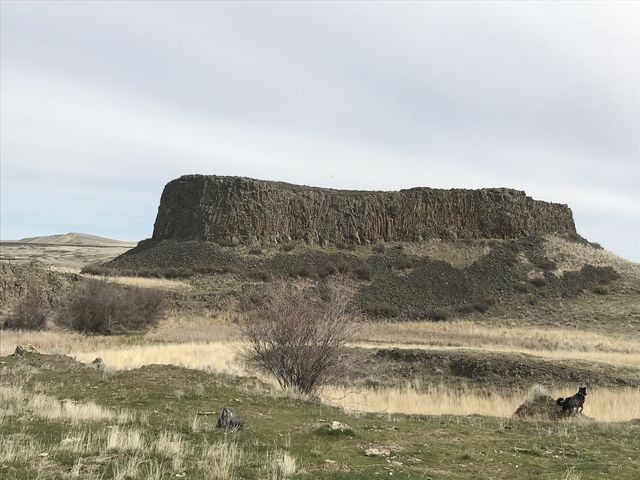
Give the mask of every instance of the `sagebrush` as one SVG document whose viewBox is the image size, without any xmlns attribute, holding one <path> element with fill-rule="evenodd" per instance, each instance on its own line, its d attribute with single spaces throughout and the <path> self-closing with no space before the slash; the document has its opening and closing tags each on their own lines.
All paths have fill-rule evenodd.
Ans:
<svg viewBox="0 0 640 480">
<path fill-rule="evenodd" d="M 135 331 L 145 330 L 157 324 L 165 310 L 165 300 L 164 293 L 155 289 L 135 287 L 125 287 L 111 283 L 105 280 L 88 280 L 80 290 L 71 299 L 68 305 L 59 318 L 59 323 L 81 332 L 99 334 L 114 334 Z"/>
</svg>

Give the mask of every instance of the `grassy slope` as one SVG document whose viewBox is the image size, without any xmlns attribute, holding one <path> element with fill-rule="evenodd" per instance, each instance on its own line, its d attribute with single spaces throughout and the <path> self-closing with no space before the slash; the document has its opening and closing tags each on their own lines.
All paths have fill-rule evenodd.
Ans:
<svg viewBox="0 0 640 480">
<path fill-rule="evenodd" d="M 543 383 L 548 387 L 562 387 L 576 383 L 602 387 L 640 386 L 640 368 L 613 366 L 595 362 L 545 360 L 528 354 L 483 352 L 471 350 L 448 351 L 444 350 L 386 349 L 374 350 L 370 349 L 350 348 L 343 353 L 344 365 L 337 382 L 344 385 L 397 386 L 417 380 L 424 388 L 433 385 L 447 385 L 458 388 L 465 387 L 510 391 L 516 389 L 525 391 L 534 383 Z"/>
<path fill-rule="evenodd" d="M 280 449 L 289 451 L 305 468 L 295 478 L 369 479 L 393 474 L 393 478 L 412 479 L 450 479 L 567 478 L 568 471 L 580 474 L 582 479 L 599 478 L 634 479 L 640 477 L 640 426 L 636 424 L 601 425 L 578 422 L 534 422 L 477 417 L 419 417 L 396 415 L 350 415 L 333 408 L 269 394 L 268 389 L 254 381 L 220 376 L 168 366 L 151 366 L 136 370 L 105 374 L 82 366 L 65 357 L 35 355 L 0 358 L 3 377 L 7 379 L 15 375 L 28 379 L 28 386 L 39 388 L 50 395 L 148 414 L 148 422 L 133 427 L 140 429 L 148 443 L 164 431 L 179 432 L 196 451 L 184 460 L 186 478 L 207 478 L 205 470 L 195 467 L 201 459 L 200 446 L 229 438 L 247 453 L 247 460 L 236 471 L 235 478 L 265 478 L 261 465 L 267 452 Z M 0 432 L 4 441 L 17 435 L 35 437 L 51 453 L 46 457 L 36 456 L 20 464 L 4 463 L 0 466 L 0 478 L 28 479 L 41 478 L 67 478 L 75 460 L 73 455 L 50 448 L 67 435 L 82 430 L 104 430 L 105 423 L 75 425 L 37 420 L 31 416 L 5 417 L 0 424 Z M 234 407 L 248 422 L 247 429 L 226 436 L 212 427 L 216 417 L 206 417 L 202 430 L 194 433 L 189 426 L 196 411 L 220 410 L 225 405 Z M 84 478 L 113 478 L 115 468 L 136 454 L 91 451 L 84 454 L 83 465 Z M 347 423 L 356 431 L 354 436 L 329 436 L 315 432 L 316 424 L 323 421 L 339 420 Z M 391 460 L 363 456 L 362 447 L 370 445 L 390 446 L 395 450 Z M 149 451 L 147 459 L 162 462 L 163 478 L 176 477 L 169 460 Z M 326 459 L 335 460 L 336 464 L 325 463 Z"/>
<path fill-rule="evenodd" d="M 290 252 L 284 253 L 275 245 L 265 246 L 258 250 L 241 246 L 233 248 L 204 243 L 143 245 L 108 264 L 118 270 L 130 268 L 134 274 L 146 266 L 157 268 L 156 274 L 183 266 L 192 274 L 199 267 L 222 270 L 214 275 L 196 275 L 188 280 L 194 288 L 174 295 L 176 304 L 181 310 L 234 309 L 239 301 L 245 300 L 261 290 L 260 273 L 293 277 L 310 276 L 300 280 L 315 285 L 320 278 L 344 284 L 355 295 L 354 304 L 363 309 L 380 305 L 391 307 L 399 318 L 444 313 L 448 319 L 469 318 L 482 323 L 580 328 L 610 332 L 638 331 L 640 325 L 640 266 L 587 244 L 556 237 L 541 239 L 523 239 L 517 242 L 475 240 L 448 242 L 432 240 L 413 244 L 387 245 L 383 253 L 376 253 L 370 245 L 347 250 L 298 245 Z M 495 301 L 486 313 L 458 311 L 488 299 Z M 597 269 L 609 267 L 621 275 L 617 280 L 599 279 Z M 371 279 L 356 278 L 357 265 L 367 265 L 373 269 Z M 527 280 L 544 277 L 547 285 L 534 286 Z M 324 274 L 335 266 L 347 268 L 345 273 Z M 414 266 L 403 270 L 396 268 L 397 263 L 408 262 Z M 596 269 L 581 271 L 588 264 Z M 603 295 L 592 292 L 599 287 Z"/>
</svg>

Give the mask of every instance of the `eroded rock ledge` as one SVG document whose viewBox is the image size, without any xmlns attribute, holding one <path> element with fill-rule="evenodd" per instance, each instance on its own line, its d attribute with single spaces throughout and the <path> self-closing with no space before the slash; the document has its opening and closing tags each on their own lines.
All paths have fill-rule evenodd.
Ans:
<svg viewBox="0 0 640 480">
<path fill-rule="evenodd" d="M 304 241 L 311 244 L 348 243 L 362 244 L 383 241 L 418 241 L 429 238 L 515 238 L 528 235 L 542 235 L 552 233 L 576 233 L 571 209 L 566 205 L 534 200 L 521 191 L 505 188 L 444 190 L 420 187 L 392 192 L 335 190 L 239 177 L 187 175 L 169 182 L 164 188 L 154 228 L 153 239 L 198 240 L 251 244 L 256 243 L 281 243 L 291 241 Z"/>
</svg>

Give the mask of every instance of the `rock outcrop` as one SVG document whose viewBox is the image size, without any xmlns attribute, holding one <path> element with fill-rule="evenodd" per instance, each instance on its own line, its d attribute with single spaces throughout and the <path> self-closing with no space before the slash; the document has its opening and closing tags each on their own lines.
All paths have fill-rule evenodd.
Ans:
<svg viewBox="0 0 640 480">
<path fill-rule="evenodd" d="M 217 428 L 226 429 L 239 429 L 245 426 L 245 421 L 229 408 L 225 407 L 222 411 L 220 416 L 217 422 Z"/>
<path fill-rule="evenodd" d="M 303 186 L 238 177 L 188 175 L 169 182 L 163 192 L 152 239 L 196 240 L 250 244 L 304 241 L 311 244 L 348 243 L 363 244 L 384 241 L 418 241 L 429 238 L 514 238 L 530 235 L 576 233 L 571 209 L 565 205 L 533 200 L 521 191 L 503 188 L 471 190 L 461 189 L 445 190 L 419 187 L 393 192 L 365 191 L 346 191 Z"/>
</svg>

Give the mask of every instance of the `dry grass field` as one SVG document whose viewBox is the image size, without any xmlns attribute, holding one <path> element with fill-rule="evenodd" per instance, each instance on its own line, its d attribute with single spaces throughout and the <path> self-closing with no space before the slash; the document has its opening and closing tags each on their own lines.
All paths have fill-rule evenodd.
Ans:
<svg viewBox="0 0 640 480">
<path fill-rule="evenodd" d="M 238 356 L 243 348 L 233 316 L 227 315 L 194 316 L 172 314 L 157 328 L 141 336 L 112 337 L 86 336 L 61 330 L 40 332 L 4 331 L 0 344 L 0 356 L 11 354 L 17 344 L 33 344 L 40 352 L 66 354 L 86 364 L 100 356 L 109 370 L 127 370 L 153 364 L 173 365 L 232 375 L 251 376 L 257 373 L 248 371 Z M 581 361 L 640 368 L 640 343 L 633 337 L 622 338 L 594 332 L 499 327 L 459 321 L 451 323 L 415 322 L 381 324 L 363 322 L 355 329 L 358 333 L 353 345 L 362 348 L 385 348 L 470 350 L 476 352 L 516 352 L 525 353 L 544 359 Z M 526 394 L 521 388 L 510 392 L 498 391 L 488 384 L 482 391 L 470 389 L 465 390 L 447 385 L 423 385 L 413 382 L 392 388 L 327 386 L 321 396 L 327 403 L 358 411 L 438 415 L 444 414 L 461 415 L 474 414 L 507 417 L 513 413 Z M 620 388 L 598 388 L 590 395 L 586 415 L 601 421 L 617 421 L 640 418 L 640 386 Z M 554 393 L 561 396 L 574 391 L 577 385 L 569 385 Z M 271 379 L 262 377 L 269 384 Z"/>
<path fill-rule="evenodd" d="M 596 479 L 605 469 L 617 478 L 631 478 L 640 467 L 629 460 L 638 452 L 634 420 L 640 418 L 640 347 L 640 307 L 632 301 L 638 297 L 638 266 L 591 247 L 548 238 L 545 247 L 557 265 L 557 273 L 578 268 L 589 262 L 615 266 L 625 275 L 610 294 L 551 299 L 538 305 L 496 305 L 489 313 L 450 318 L 446 321 L 375 321 L 359 318 L 346 357 L 373 378 L 385 372 L 385 382 L 370 383 L 368 377 L 337 379 L 319 392 L 321 404 L 309 404 L 298 395 L 279 392 L 272 377 L 248 369 L 241 359 L 244 346 L 238 329 L 238 314 L 203 308 L 172 307 L 158 326 L 145 333 L 108 336 L 78 334 L 51 324 L 46 331 L 0 330 L 0 478 L 98 478 L 135 479 L 188 478 L 221 479 L 244 478 L 371 478 L 396 472 L 399 478 L 518 478 L 518 471 L 526 471 L 531 478 Z M 606 384 L 590 383 L 583 416 L 554 423 L 515 420 L 511 417 L 534 383 L 545 384 L 553 398 L 573 394 L 587 373 Z M 394 350 L 454 358 L 491 369 L 503 360 L 522 364 L 529 376 L 511 383 L 447 378 L 448 372 L 433 373 L 434 366 L 376 354 Z M 112 252 L 84 247 L 19 247 L 23 250 L 3 251 L 3 255 L 23 255 L 17 262 L 35 261 L 52 269 L 77 272 L 79 267 Z M 127 286 L 160 289 L 172 298 L 199 297 L 222 282 L 235 282 L 234 278 L 188 279 L 109 277 L 109 281 Z M 251 414 L 251 437 L 215 433 L 209 418 L 197 416 L 197 410 L 213 410 L 226 403 Z M 465 251 L 446 242 L 425 242 L 418 253 L 468 266 L 487 250 L 479 244 Z M 320 438 L 315 429 L 318 422 L 338 417 L 359 428 L 355 438 Z M 362 454 L 363 447 L 384 442 L 402 451 L 377 462 Z M 66 355 L 23 360 L 11 355 L 19 344 L 32 344 L 41 353 Z M 280 432 L 271 417 L 289 418 L 294 411 L 295 433 Z M 439 458 L 424 455 L 424 444 L 437 437 Z M 99 356 L 106 368 L 99 372 L 86 366 Z M 535 476 L 542 461 L 553 476 Z M 557 365 L 570 374 L 548 377 Z M 487 437 L 496 446 L 491 454 L 486 451 Z M 1 465 L 13 465 L 13 477 Z M 396 431 L 399 425 L 414 433 Z M 324 460 L 336 458 L 337 466 Z"/>
<path fill-rule="evenodd" d="M 19 265 L 28 264 L 33 264 L 43 267 L 51 268 L 58 271 L 78 273 L 82 267 L 94 263 L 100 263 L 108 261 L 131 249 L 133 245 L 125 246 L 83 246 L 55 245 L 9 242 L 0 242 L 0 261 Z"/>
<path fill-rule="evenodd" d="M 358 388 L 339 386 L 327 386 L 321 395 L 330 404 L 340 406 L 350 411 L 397 413 L 424 415 L 478 415 L 509 418 L 528 395 L 526 391 L 514 390 L 508 393 L 490 390 L 482 391 L 461 389 L 443 385 L 423 387 L 414 384 L 395 388 Z M 633 388 L 597 388 L 590 391 L 584 412 L 586 416 L 601 422 L 617 422 L 640 418 L 640 387 Z M 550 392 L 555 397 L 565 396 L 577 389 L 572 384 L 565 388 Z"/>
</svg>

